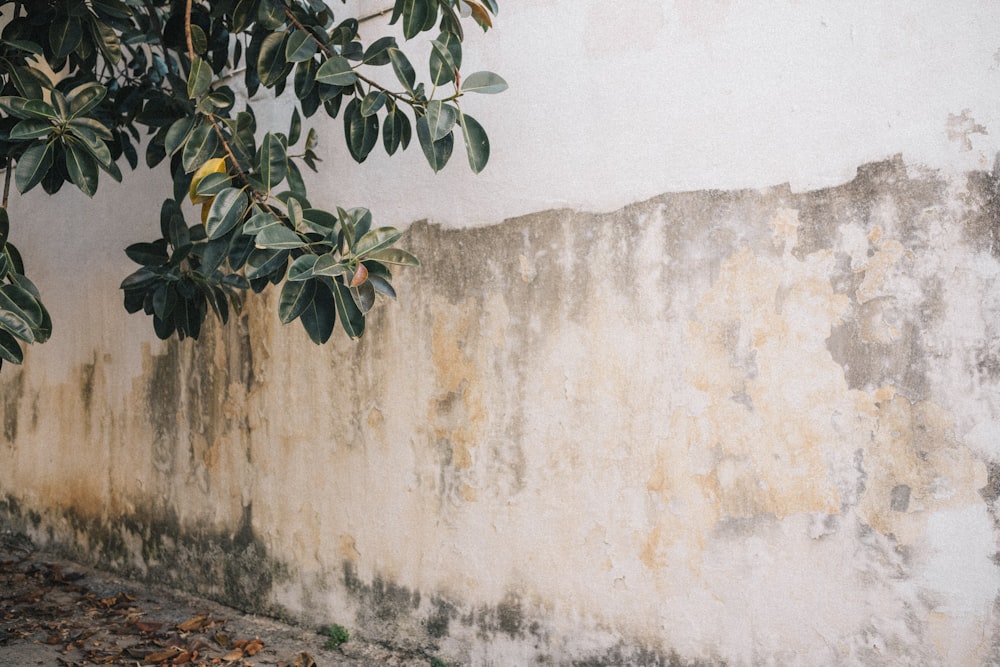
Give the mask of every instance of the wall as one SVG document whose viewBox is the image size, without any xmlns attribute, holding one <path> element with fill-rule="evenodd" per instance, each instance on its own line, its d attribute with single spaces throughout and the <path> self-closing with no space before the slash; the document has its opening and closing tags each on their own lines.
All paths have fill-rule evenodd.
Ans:
<svg viewBox="0 0 1000 667">
<path fill-rule="evenodd" d="M 455 164 L 435 178 L 417 153 L 340 170 L 330 201 L 369 204 L 383 223 L 413 223 L 406 241 L 425 267 L 400 274 L 400 301 L 377 310 L 364 340 L 315 348 L 298 327 L 281 328 L 268 295 L 225 329 L 215 326 L 200 344 L 155 341 L 146 321 L 123 314 L 115 288 L 129 262 L 100 244 L 112 232 L 126 245 L 154 231 L 156 216 L 122 204 L 135 194 L 110 187 L 93 203 L 76 194 L 22 198 L 13 205 L 14 233 L 57 321 L 53 340 L 1 374 L 0 522 L 51 546 L 122 572 L 171 582 L 241 607 L 319 624 L 333 622 L 463 664 L 984 664 L 1000 659 L 997 553 L 1000 462 L 997 452 L 1000 368 L 996 177 L 992 173 L 1000 9 L 976 3 L 841 3 L 622 3 L 550 1 L 503 6 L 498 28 L 468 52 L 512 81 L 512 90 L 474 112 L 492 133 L 494 162 L 477 178 Z M 156 175 L 133 175 L 127 185 L 158 201 L 169 184 Z M 327 162 L 344 165 L 337 126 L 327 127 Z M 406 183 L 405 196 L 380 197 L 377 185 Z"/>
</svg>

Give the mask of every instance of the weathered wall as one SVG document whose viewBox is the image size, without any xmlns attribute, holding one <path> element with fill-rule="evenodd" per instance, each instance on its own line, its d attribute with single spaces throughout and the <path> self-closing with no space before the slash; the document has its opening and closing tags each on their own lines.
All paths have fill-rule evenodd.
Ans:
<svg viewBox="0 0 1000 667">
<path fill-rule="evenodd" d="M 873 664 L 980 664 L 995 650 L 1000 577 L 996 564 L 998 316 L 995 180 L 984 173 L 949 179 L 908 169 L 900 160 L 868 165 L 848 185 L 796 195 L 787 188 L 669 194 L 603 216 L 555 210 L 469 231 L 416 224 L 409 243 L 427 262 L 403 278 L 401 303 L 376 314 L 372 337 L 316 354 L 301 331 L 282 330 L 266 308 L 255 308 L 226 331 L 216 331 L 201 344 L 145 345 L 141 371 L 116 403 L 108 400 L 120 360 L 110 351 L 74 369 L 66 382 L 48 385 L 19 370 L 4 374 L 4 466 L 0 471 L 6 522 L 111 567 L 209 593 L 234 604 L 317 622 L 338 621 L 477 664 L 580 661 L 649 664 L 671 659 L 730 663 Z"/>
<path fill-rule="evenodd" d="M 391 163 L 375 155 L 361 167 L 345 166 L 336 125 L 324 128 L 337 184 L 329 203 L 368 204 L 385 225 L 430 218 L 411 227 L 407 242 L 425 267 L 400 273 L 400 302 L 376 311 L 365 339 L 315 348 L 298 326 L 281 328 L 267 296 L 225 329 L 213 325 L 200 344 L 155 341 L 144 319 L 124 315 L 115 287 L 130 265 L 101 235 L 118 234 L 121 246 L 147 237 L 156 219 L 134 203 L 165 197 L 167 183 L 142 175 L 90 202 L 70 192 L 54 203 L 27 196 L 13 203 L 14 234 L 57 322 L 54 339 L 0 375 L 0 525 L 119 571 L 175 583 L 236 605 L 320 624 L 334 622 L 465 664 L 984 664 L 999 660 L 1000 346 L 1000 208 L 993 156 L 1000 7 L 982 3 L 829 3 L 631 2 L 540 0 L 503 6 L 501 29 L 467 54 L 508 77 L 514 87 L 479 116 L 494 138 L 494 163 L 478 178 L 455 166 L 432 178 L 414 151 Z"/>
</svg>

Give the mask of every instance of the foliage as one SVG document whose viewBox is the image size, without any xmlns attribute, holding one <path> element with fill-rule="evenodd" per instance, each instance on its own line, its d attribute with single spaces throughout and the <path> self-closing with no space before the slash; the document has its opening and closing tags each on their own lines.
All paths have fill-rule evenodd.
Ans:
<svg viewBox="0 0 1000 667">
<path fill-rule="evenodd" d="M 44 342 L 51 333 L 51 320 L 9 236 L 7 208 L 11 177 L 21 194 L 38 187 L 53 195 L 67 182 L 93 197 L 103 173 L 120 182 L 120 164 L 169 165 L 174 195 L 160 206 L 160 239 L 127 247 L 126 254 L 141 267 L 121 283 L 126 311 L 150 314 L 156 335 L 198 338 L 209 311 L 225 323 L 242 294 L 281 284 L 277 316 L 285 323 L 298 319 L 315 343 L 327 342 L 338 320 L 349 337 L 362 336 L 366 316 L 380 296 L 393 298 L 392 268 L 418 265 L 416 258 L 396 245 L 402 234 L 392 227 L 376 226 L 365 208 L 321 208 L 310 203 L 301 168 L 318 169 L 317 133 L 302 123 L 318 113 L 341 118 L 347 147 L 355 160 L 362 163 L 379 142 L 389 155 L 408 147 L 415 132 L 424 156 L 436 172 L 449 162 L 459 130 L 471 170 L 479 173 L 489 160 L 489 141 L 481 125 L 461 107 L 465 93 L 498 93 L 507 87 L 501 76 L 486 71 L 461 74 L 464 27 L 470 20 L 486 31 L 498 9 L 496 0 L 396 0 L 390 19 L 407 41 L 425 33 L 434 34 L 423 80 L 393 35 L 363 41 L 360 19 L 340 17 L 322 0 L 68 0 L 0 0 L 6 22 L 0 35 L 0 160 L 7 169 L 0 221 L 0 362 L 22 362 L 21 343 Z M 237 110 L 237 84 L 252 98 L 262 88 L 294 98 L 286 132 L 259 132 L 252 102 Z M 185 218 L 186 199 L 200 206 L 200 221 L 190 225 Z"/>
<path fill-rule="evenodd" d="M 330 649 L 334 649 L 338 648 L 349 640 L 349 633 L 347 629 L 338 624 L 334 624 L 326 629 L 327 640 L 325 644 L 325 648 Z"/>
</svg>

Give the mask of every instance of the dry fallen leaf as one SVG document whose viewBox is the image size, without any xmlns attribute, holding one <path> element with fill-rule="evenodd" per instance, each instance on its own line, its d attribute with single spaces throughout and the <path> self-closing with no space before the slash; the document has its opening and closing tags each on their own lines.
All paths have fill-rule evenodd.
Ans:
<svg viewBox="0 0 1000 667">
<path fill-rule="evenodd" d="M 199 615 L 191 618 L 177 625 L 177 629 L 183 632 L 192 632 L 201 629 L 206 623 L 208 618 L 208 614 L 199 614 Z"/>
</svg>

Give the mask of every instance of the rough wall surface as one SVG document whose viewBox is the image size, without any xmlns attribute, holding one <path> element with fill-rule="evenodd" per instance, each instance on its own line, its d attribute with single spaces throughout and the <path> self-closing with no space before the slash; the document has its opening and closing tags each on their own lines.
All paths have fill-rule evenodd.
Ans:
<svg viewBox="0 0 1000 667">
<path fill-rule="evenodd" d="M 401 301 L 376 313 L 371 334 L 358 344 L 340 341 L 319 353 L 297 329 L 282 329 L 266 304 L 251 307 L 233 327 L 213 330 L 201 344 L 130 342 L 119 333 L 57 379 L 29 364 L 0 375 L 0 523 L 112 568 L 193 589 L 235 605 L 317 623 L 337 622 L 364 633 L 426 649 L 461 664 L 966 665 L 1000 661 L 1000 574 L 996 560 L 1000 533 L 1000 394 L 998 184 L 993 174 L 941 175 L 894 160 L 866 165 L 845 185 L 797 194 L 787 187 L 666 194 L 604 215 L 557 209 L 471 230 L 414 224 L 408 240 L 425 267 L 401 275 Z"/>
</svg>

